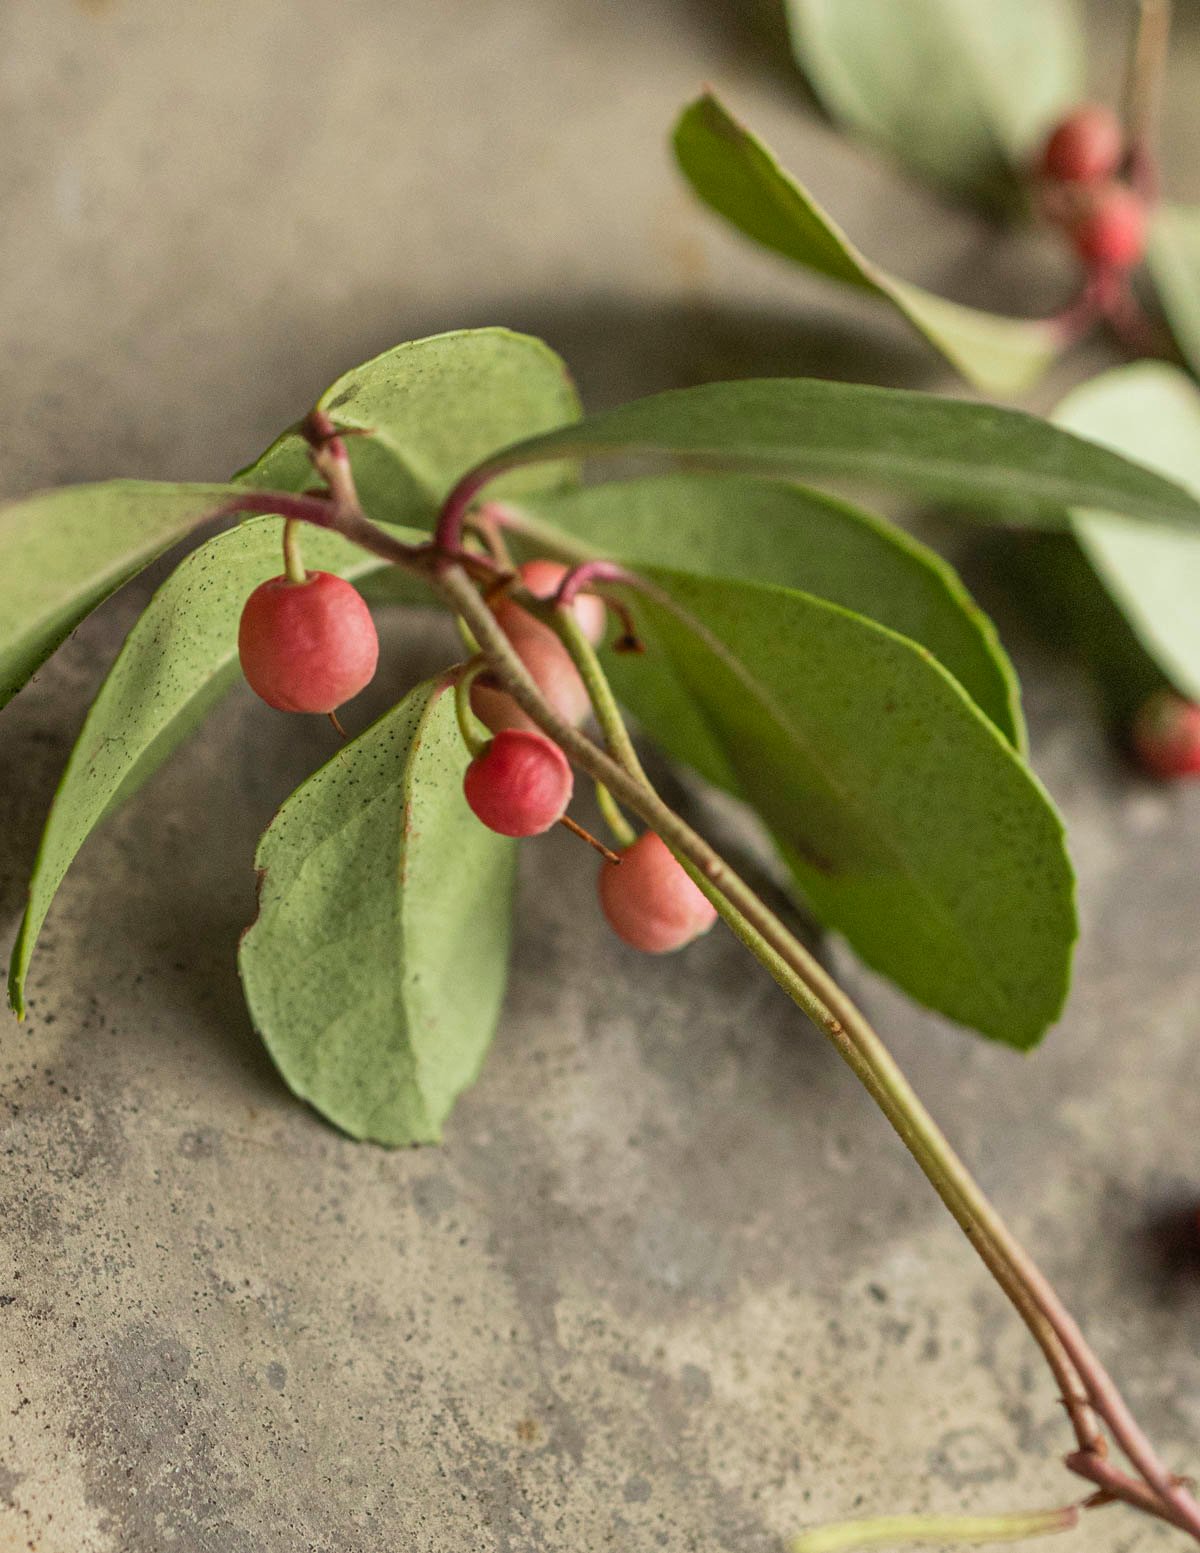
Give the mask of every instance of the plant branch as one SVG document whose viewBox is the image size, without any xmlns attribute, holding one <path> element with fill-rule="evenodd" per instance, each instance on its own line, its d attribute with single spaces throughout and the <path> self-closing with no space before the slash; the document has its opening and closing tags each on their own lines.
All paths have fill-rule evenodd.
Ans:
<svg viewBox="0 0 1200 1553">
<path fill-rule="evenodd" d="M 645 780 L 558 716 L 543 698 L 462 567 L 448 562 L 431 578 L 436 591 L 469 626 L 499 683 L 568 755 L 654 830 L 712 893 L 723 916 L 808 1017 L 822 1030 L 871 1094 L 1029 1326 L 1060 1383 L 1081 1447 L 1072 1460 L 1102 1460 L 1102 1445 L 1091 1411 L 1100 1414 L 1151 1492 L 1114 1470 L 1105 1492 L 1182 1527 L 1200 1542 L 1200 1508 L 1187 1490 L 1163 1466 L 1063 1303 L 969 1174 L 866 1019 L 810 953 L 714 849 L 659 797 Z M 603 714 L 604 692 L 597 708 L 607 740 L 623 742 Z M 580 672 L 586 669 L 590 646 L 584 642 Z M 567 627 L 566 638 L 577 647 L 579 639 Z"/>
<path fill-rule="evenodd" d="M 821 1527 L 796 1538 L 791 1545 L 792 1553 L 851 1553 L 855 1550 L 877 1547 L 892 1548 L 899 1543 L 930 1542 L 946 1545 L 971 1545 L 1015 1541 L 1072 1530 L 1078 1525 L 1080 1506 L 1071 1505 L 1044 1511 L 1004 1513 L 984 1516 L 902 1515 L 873 1518 Z"/>
<path fill-rule="evenodd" d="M 1128 147 L 1127 172 L 1134 189 L 1148 202 L 1155 202 L 1159 191 L 1158 129 L 1171 23 L 1171 0 L 1140 0 L 1137 23 L 1130 57 L 1125 90 L 1125 128 Z"/>
</svg>

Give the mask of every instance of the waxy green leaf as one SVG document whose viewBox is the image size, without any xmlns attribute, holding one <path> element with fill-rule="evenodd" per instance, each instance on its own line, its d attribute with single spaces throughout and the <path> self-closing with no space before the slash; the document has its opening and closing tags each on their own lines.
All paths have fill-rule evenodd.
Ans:
<svg viewBox="0 0 1200 1553">
<path fill-rule="evenodd" d="M 573 553 L 612 556 L 635 569 L 648 563 L 710 576 L 763 582 L 800 590 L 864 615 L 927 647 L 1015 746 L 1022 747 L 1024 735 L 1016 676 L 990 621 L 971 599 L 954 570 L 936 554 L 897 527 L 845 502 L 793 485 L 740 475 L 678 475 L 598 485 L 520 500 L 520 511 L 580 542 Z M 617 659 L 611 667 L 622 686 L 638 682 L 658 667 L 651 661 Z"/>
<path fill-rule="evenodd" d="M 416 527 L 431 527 L 441 501 L 460 475 L 500 446 L 578 418 L 578 398 L 562 360 L 540 340 L 498 327 L 448 333 L 402 344 L 342 375 L 317 401 L 338 427 L 368 434 L 349 437 L 347 444 L 362 505 L 377 520 Z M 299 491 L 314 483 L 306 444 L 293 427 L 236 478 L 256 486 Z M 561 485 L 568 471 L 554 468 L 521 473 L 504 488 L 511 494 Z"/>
<path fill-rule="evenodd" d="M 478 1071 L 499 1015 L 507 973 L 515 844 L 485 829 L 467 807 L 461 787 L 467 756 L 455 719 L 452 694 L 426 683 L 336 755 L 286 802 L 259 844 L 260 913 L 241 941 L 240 970 L 252 1018 L 288 1086 L 350 1135 L 390 1145 L 436 1140 L 454 1100 Z"/>
<path fill-rule="evenodd" d="M 1189 698 L 1200 699 L 1200 536 L 1144 527 L 1103 512 L 1078 509 L 1072 513 L 1075 534 L 1097 577 L 1120 609 L 1140 643 L 1169 681 Z M 1200 389 L 1182 372 L 1162 362 L 1143 362 L 1112 370 L 1078 387 L 1058 406 L 1056 421 L 1158 469 L 1200 496 Z"/>
<path fill-rule="evenodd" d="M 0 506 L 0 553 L 4 558 L 4 585 L 0 595 L 0 706 L 6 704 L 79 623 L 107 597 L 186 534 L 201 519 L 237 493 L 221 485 L 175 484 L 121 480 L 46 491 Z"/>
<path fill-rule="evenodd" d="M 1068 506 L 1093 507 L 1200 531 L 1200 500 L 1155 472 L 1023 412 L 920 393 L 808 379 L 750 379 L 668 391 L 600 413 L 497 452 L 471 473 L 470 484 L 480 486 L 492 474 L 551 459 L 660 454 L 702 466 L 844 484 L 849 482 L 910 492 L 945 503 L 998 512 L 1008 522 L 1061 528 Z"/>
<path fill-rule="evenodd" d="M 1154 212 L 1146 257 L 1149 269 L 1179 348 L 1194 374 L 1200 375 L 1200 208 L 1163 204 Z"/>
<path fill-rule="evenodd" d="M 889 275 L 859 252 L 805 189 L 783 170 L 773 153 L 728 113 L 715 97 L 706 93 L 683 111 L 674 131 L 674 148 L 681 168 L 701 200 L 752 239 L 818 273 L 886 300 L 971 382 L 985 392 L 1007 398 L 1018 395 L 1034 384 L 1061 351 L 1061 335 L 1051 321 L 1012 319 L 956 304 Z"/>
<path fill-rule="evenodd" d="M 920 646 L 839 607 L 790 590 L 650 569 L 649 574 L 691 618 L 643 600 L 640 607 L 736 776 L 738 794 L 756 809 L 788 858 L 802 892 L 822 920 L 845 935 L 862 958 L 926 1005 L 1020 1049 L 1034 1045 L 1062 1008 L 1076 931 L 1071 873 L 1061 822 L 1035 777 L 952 677 Z M 672 753 L 672 728 L 654 730 Z"/>
<path fill-rule="evenodd" d="M 280 521 L 266 516 L 220 534 L 187 556 L 161 585 L 133 627 L 91 707 L 61 779 L 42 836 L 29 887 L 28 900 L 10 963 L 8 997 L 19 1014 L 23 1012 L 24 985 L 36 940 L 54 896 L 73 859 L 92 831 L 195 730 L 238 674 L 237 633 L 241 609 L 254 586 L 280 570 Z M 336 535 L 312 528 L 304 534 L 305 564 L 357 580 L 379 571 L 385 564 Z M 396 536 L 411 541 L 420 536 L 401 529 Z M 423 596 L 420 583 L 409 582 L 414 597 Z"/>
<path fill-rule="evenodd" d="M 835 119 L 879 145 L 924 178 L 958 193 L 1012 198 L 1017 177 L 1051 123 L 1081 97 L 1084 85 L 1082 27 L 1075 0 L 786 0 L 795 56 L 825 107 Z"/>
</svg>

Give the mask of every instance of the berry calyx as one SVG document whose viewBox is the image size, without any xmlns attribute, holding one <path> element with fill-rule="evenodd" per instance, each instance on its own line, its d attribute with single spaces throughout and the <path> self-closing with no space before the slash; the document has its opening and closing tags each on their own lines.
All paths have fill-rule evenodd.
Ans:
<svg viewBox="0 0 1200 1553">
<path fill-rule="evenodd" d="M 1070 222 L 1070 238 L 1079 257 L 1091 268 L 1123 273 L 1141 262 L 1146 247 L 1147 221 L 1144 201 L 1131 189 L 1122 183 L 1106 183 L 1089 192 Z"/>
<path fill-rule="evenodd" d="M 255 589 L 246 601 L 239 624 L 238 647 L 242 669 L 252 689 L 272 707 L 291 712 L 330 713 L 363 689 L 374 675 L 380 650 L 375 625 L 365 601 L 350 583 L 330 573 L 309 572 L 303 582 L 292 582 L 286 575 L 272 578 Z"/>
<path fill-rule="evenodd" d="M 646 832 L 621 853 L 620 865 L 603 864 L 598 881 L 600 904 L 608 923 L 624 942 L 644 952 L 659 954 L 679 949 L 710 929 L 718 916 L 716 911 L 655 832 Z"/>
<path fill-rule="evenodd" d="M 545 833 L 563 817 L 573 791 L 573 773 L 562 750 L 540 731 L 505 729 L 497 733 L 472 760 L 464 776 L 464 792 L 470 808 L 487 827 L 505 836 L 524 837 Z"/>
<path fill-rule="evenodd" d="M 582 722 L 591 706 L 587 691 L 566 647 L 551 628 L 506 597 L 495 606 L 495 616 L 532 679 L 559 716 L 574 726 Z M 535 730 L 536 726 L 507 694 L 478 680 L 471 691 L 471 706 L 477 717 L 493 732 L 509 729 Z M 523 584 L 538 598 L 552 598 L 568 569 L 562 563 L 541 559 L 525 563 L 518 571 Z M 594 645 L 603 638 L 606 616 L 604 603 L 593 595 L 581 594 L 571 606 L 585 635 Z"/>
<path fill-rule="evenodd" d="M 1172 780 L 1200 775 L 1200 706 L 1167 689 L 1152 694 L 1136 714 L 1131 731 L 1131 744 L 1138 762 L 1147 773 L 1162 780 Z"/>
<path fill-rule="evenodd" d="M 1041 156 L 1041 172 L 1046 178 L 1068 182 L 1094 182 L 1112 177 L 1119 168 L 1124 152 L 1124 135 L 1120 121 L 1111 108 L 1102 104 L 1084 104 L 1071 111 L 1056 125 L 1045 143 Z"/>
</svg>

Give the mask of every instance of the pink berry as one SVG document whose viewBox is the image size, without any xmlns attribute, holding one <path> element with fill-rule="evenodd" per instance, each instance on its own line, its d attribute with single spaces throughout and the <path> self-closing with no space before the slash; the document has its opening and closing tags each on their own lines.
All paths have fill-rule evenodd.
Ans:
<svg viewBox="0 0 1200 1553">
<path fill-rule="evenodd" d="M 1144 203 L 1135 192 L 1123 184 L 1109 183 L 1100 186 L 1088 197 L 1070 227 L 1071 240 L 1079 256 L 1090 266 L 1115 271 L 1129 270 L 1139 263 L 1145 250 L 1147 221 Z"/>
<path fill-rule="evenodd" d="M 603 864 L 599 877 L 599 898 L 604 915 L 617 935 L 632 947 L 650 953 L 664 953 L 679 949 L 711 928 L 716 919 L 716 911 L 655 832 L 646 832 L 622 852 L 620 865 Z"/>
<path fill-rule="evenodd" d="M 365 601 L 350 583 L 330 573 L 311 572 L 304 583 L 294 583 L 285 576 L 274 577 L 256 588 L 246 601 L 239 624 L 238 647 L 243 672 L 252 689 L 268 704 L 283 711 L 329 713 L 367 686 L 376 669 L 379 647 L 374 623 Z"/>
<path fill-rule="evenodd" d="M 1093 182 L 1109 178 L 1118 170 L 1124 151 L 1124 138 L 1121 123 L 1110 107 L 1100 104 L 1085 104 L 1073 110 L 1060 121 L 1047 139 L 1042 153 L 1041 168 L 1043 175 L 1051 179 L 1074 182 Z"/>
<path fill-rule="evenodd" d="M 590 709 L 590 699 L 568 651 L 553 630 L 508 599 L 502 599 L 495 608 L 496 617 L 536 685 L 558 714 L 573 726 L 582 722 Z M 471 705 L 477 716 L 492 732 L 516 728 L 532 730 L 537 727 L 506 693 L 478 681 L 472 688 Z M 558 562 L 536 559 L 519 568 L 522 581 L 538 598 L 552 597 L 567 569 Z M 604 635 L 606 611 L 603 602 L 594 596 L 582 595 L 572 605 L 587 638 L 596 644 Z"/>
<path fill-rule="evenodd" d="M 573 791 L 573 774 L 562 750 L 541 732 L 507 728 L 496 734 L 470 762 L 464 778 L 464 794 L 473 812 L 489 829 L 514 838 L 545 833 L 563 817 Z"/>
<path fill-rule="evenodd" d="M 525 587 L 537 598 L 547 600 L 555 595 L 568 570 L 563 564 L 543 558 L 524 563 L 519 569 L 519 574 Z M 603 639 L 606 622 L 606 610 L 603 600 L 594 594 L 580 592 L 573 602 L 574 613 L 586 637 L 594 646 Z M 509 601 L 505 601 L 509 608 L 517 608 Z M 549 633 L 549 627 L 540 627 Z"/>
<path fill-rule="evenodd" d="M 1132 747 L 1140 765 L 1149 774 L 1165 781 L 1200 775 L 1200 706 L 1170 691 L 1164 690 L 1151 695 L 1136 714 L 1131 731 Z"/>
</svg>

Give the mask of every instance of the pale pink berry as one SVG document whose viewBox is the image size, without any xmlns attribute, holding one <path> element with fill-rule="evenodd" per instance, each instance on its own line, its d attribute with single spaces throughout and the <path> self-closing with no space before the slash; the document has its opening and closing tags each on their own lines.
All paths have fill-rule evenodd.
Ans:
<svg viewBox="0 0 1200 1553">
<path fill-rule="evenodd" d="M 621 853 L 620 864 L 603 863 L 599 877 L 599 898 L 604 915 L 617 935 L 632 947 L 650 953 L 666 953 L 682 947 L 711 928 L 716 919 L 716 911 L 655 832 L 646 832 Z"/>
<path fill-rule="evenodd" d="M 523 837 L 544 833 L 563 817 L 573 791 L 573 774 L 562 750 L 541 732 L 506 728 L 495 735 L 471 761 L 464 778 L 464 794 L 473 812 L 490 829 L 506 836 Z"/>
<path fill-rule="evenodd" d="M 242 669 L 251 687 L 268 704 L 280 710 L 313 713 L 330 713 L 365 687 L 375 672 L 379 649 L 375 626 L 365 601 L 350 583 L 328 572 L 310 572 L 304 582 L 294 582 L 285 576 L 274 577 L 256 588 L 246 601 L 239 624 L 238 647 Z"/>
<path fill-rule="evenodd" d="M 1146 247 L 1147 221 L 1144 202 L 1131 188 L 1119 183 L 1107 183 L 1089 193 L 1070 223 L 1069 231 L 1072 243 L 1080 258 L 1089 266 L 1112 271 L 1126 271 L 1135 267 L 1142 259 Z"/>
</svg>

